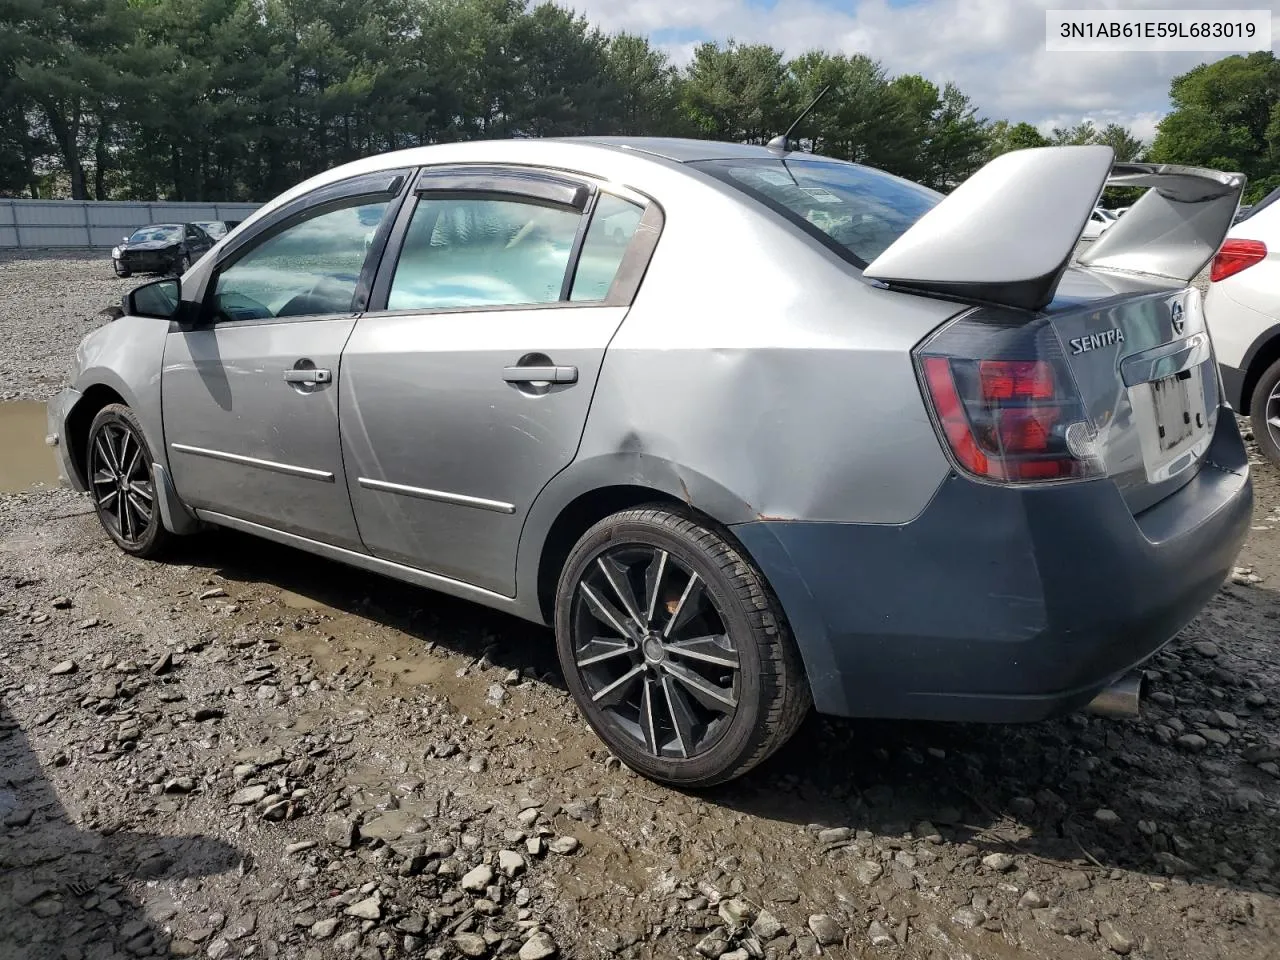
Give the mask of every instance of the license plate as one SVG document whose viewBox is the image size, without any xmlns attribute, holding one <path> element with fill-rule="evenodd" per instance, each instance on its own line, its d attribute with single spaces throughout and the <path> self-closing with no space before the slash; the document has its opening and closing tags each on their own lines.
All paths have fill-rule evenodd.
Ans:
<svg viewBox="0 0 1280 960">
<path fill-rule="evenodd" d="M 1155 411 L 1160 452 L 1167 453 L 1181 446 L 1204 429 L 1204 412 L 1193 403 L 1190 389 L 1192 382 L 1191 370 L 1155 381 L 1150 384 Z"/>
</svg>

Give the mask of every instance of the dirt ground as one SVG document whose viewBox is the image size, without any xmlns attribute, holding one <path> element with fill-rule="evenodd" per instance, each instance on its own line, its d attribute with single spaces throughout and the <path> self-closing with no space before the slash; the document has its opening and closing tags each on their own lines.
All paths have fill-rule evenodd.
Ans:
<svg viewBox="0 0 1280 960">
<path fill-rule="evenodd" d="M 679 794 L 632 775 L 590 734 L 562 687 L 548 630 L 230 532 L 189 538 L 166 563 L 129 559 L 108 542 L 83 498 L 45 485 L 0 495 L 0 960 L 95 960 L 155 956 L 330 958 L 470 957 L 777 958 L 798 956 L 936 958 L 1280 958 L 1280 672 L 1274 653 L 1280 610 L 1280 473 L 1255 463 L 1256 524 L 1237 571 L 1201 616 L 1147 666 L 1150 696 L 1137 722 L 1078 716 L 1025 727 L 808 720 L 790 747 L 744 779 L 706 794 Z M 47 399 L 92 316 L 126 288 L 101 256 L 0 260 L 0 395 L 29 402 Z M 44 423 L 0 403 L 0 419 L 37 449 Z"/>
</svg>

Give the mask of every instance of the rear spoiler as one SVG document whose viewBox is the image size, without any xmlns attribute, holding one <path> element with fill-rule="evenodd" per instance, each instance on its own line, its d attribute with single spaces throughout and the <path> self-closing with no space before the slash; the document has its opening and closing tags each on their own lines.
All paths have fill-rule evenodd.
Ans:
<svg viewBox="0 0 1280 960">
<path fill-rule="evenodd" d="M 1114 151 L 1107 145 L 1032 148 L 1014 151 L 993 159 L 941 201 L 866 267 L 863 275 L 903 289 L 1034 310 L 1049 304 L 1104 186 L 1152 187 L 1078 261 L 1089 266 L 1152 275 L 1184 283 L 1196 275 L 1214 254 L 1228 231 L 1246 180 L 1243 175 L 1181 166 L 1114 163 Z"/>
</svg>

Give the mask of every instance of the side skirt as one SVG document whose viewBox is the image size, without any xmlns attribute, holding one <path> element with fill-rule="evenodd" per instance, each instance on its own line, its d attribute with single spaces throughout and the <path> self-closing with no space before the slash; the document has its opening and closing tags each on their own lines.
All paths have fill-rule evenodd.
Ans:
<svg viewBox="0 0 1280 960">
<path fill-rule="evenodd" d="M 531 613 L 515 599 L 464 582 L 278 530 L 267 526 L 212 511 L 197 509 L 196 514 L 201 520 L 273 541 L 374 573 L 491 607 L 541 624 L 541 617 L 536 611 Z"/>
</svg>

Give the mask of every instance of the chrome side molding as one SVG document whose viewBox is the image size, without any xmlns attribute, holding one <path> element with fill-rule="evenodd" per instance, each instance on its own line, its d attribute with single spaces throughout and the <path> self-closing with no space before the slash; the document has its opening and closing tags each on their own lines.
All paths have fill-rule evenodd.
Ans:
<svg viewBox="0 0 1280 960">
<path fill-rule="evenodd" d="M 356 480 L 360 487 L 367 489 L 456 505 L 469 507 L 506 514 L 514 514 L 516 508 L 514 504 L 483 498 L 388 482 L 364 477 L 360 477 Z"/>
</svg>

